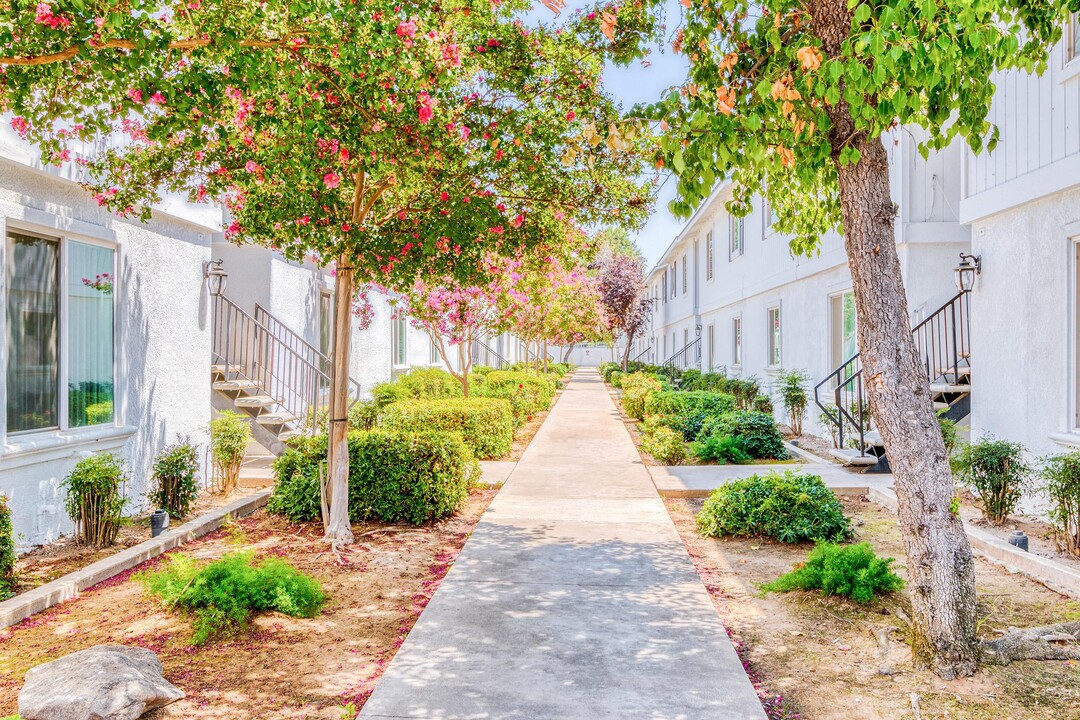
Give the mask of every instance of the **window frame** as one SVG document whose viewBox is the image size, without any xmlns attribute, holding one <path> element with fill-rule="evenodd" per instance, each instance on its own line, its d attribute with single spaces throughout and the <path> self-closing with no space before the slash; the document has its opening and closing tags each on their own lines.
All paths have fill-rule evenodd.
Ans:
<svg viewBox="0 0 1080 720">
<path fill-rule="evenodd" d="M 714 233 L 711 228 L 706 235 L 706 281 L 711 281 L 714 277 L 714 258 L 715 254 L 714 247 Z"/>
<path fill-rule="evenodd" d="M 688 254 L 684 253 L 682 257 L 682 277 L 681 290 L 683 295 L 686 295 L 688 291 L 688 278 L 689 274 L 688 269 Z"/>
<path fill-rule="evenodd" d="M 737 368 L 741 368 L 743 359 L 743 339 L 742 314 L 732 316 L 731 329 L 732 333 L 731 337 L 732 343 L 732 365 Z"/>
<path fill-rule="evenodd" d="M 733 215 L 729 215 L 729 262 L 743 255 L 745 248 L 745 218 Z"/>
<path fill-rule="evenodd" d="M 407 350 L 407 319 L 404 311 L 398 310 L 392 319 L 391 330 L 391 339 L 392 367 L 397 368 L 407 367 L 408 363 Z"/>
<path fill-rule="evenodd" d="M 8 259 L 7 250 L 9 232 L 57 242 L 58 247 L 57 405 L 57 424 L 48 427 L 9 432 L 6 403 L 0 409 L 0 452 L 9 438 L 32 443 L 39 438 L 56 437 L 71 437 L 122 426 L 123 405 L 122 398 L 122 333 L 120 311 L 122 247 L 118 242 L 77 234 L 69 234 L 58 228 L 43 227 L 36 224 L 5 218 L 0 222 L 4 242 L 0 246 L 0 300 L 4 310 L 3 324 L 4 336 L 0 349 L 0 362 L 3 366 L 4 378 L 0 386 L 7 394 L 7 364 L 9 360 L 6 332 L 9 290 L 7 276 Z M 112 252 L 112 356 L 113 412 L 111 421 L 92 425 L 71 426 L 69 417 L 70 403 L 68 382 L 70 377 L 71 361 L 68 352 L 73 346 L 70 337 L 70 295 L 68 286 L 71 276 L 68 261 L 71 243 L 99 247 Z"/>
<path fill-rule="evenodd" d="M 782 367 L 782 349 L 783 345 L 782 338 L 783 318 L 780 303 L 767 307 L 767 346 L 768 358 L 767 367 L 772 368 Z M 774 311 L 776 316 L 774 321 L 773 315 Z"/>
<path fill-rule="evenodd" d="M 1065 41 L 1064 52 L 1064 65 L 1068 66 L 1080 59 L 1080 48 L 1078 48 L 1078 42 L 1080 42 L 1080 13 L 1071 13 L 1063 35 L 1063 40 Z"/>
<path fill-rule="evenodd" d="M 777 219 L 778 219 L 772 205 L 768 200 L 763 198 L 762 205 L 762 239 L 764 240 L 774 232 L 773 227 Z"/>
</svg>

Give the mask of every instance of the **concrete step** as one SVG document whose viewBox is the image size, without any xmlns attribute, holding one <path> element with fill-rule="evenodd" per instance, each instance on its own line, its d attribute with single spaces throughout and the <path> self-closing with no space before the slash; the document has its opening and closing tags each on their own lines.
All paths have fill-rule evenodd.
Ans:
<svg viewBox="0 0 1080 720">
<path fill-rule="evenodd" d="M 211 364 L 211 373 L 214 375 L 222 375 L 235 373 L 239 373 L 242 371 L 242 367 L 237 364 Z"/>
<path fill-rule="evenodd" d="M 233 380 L 225 380 L 214 382 L 212 386 L 214 390 L 225 392 L 239 392 L 249 390 L 255 390 L 259 387 L 257 383 L 249 380 L 237 379 Z"/>
<path fill-rule="evenodd" d="M 260 424 L 265 426 L 282 425 L 293 423 L 299 420 L 295 415 L 285 412 L 273 412 L 261 414 L 255 417 L 255 421 Z"/>
<path fill-rule="evenodd" d="M 862 455 L 858 450 L 846 448 L 836 449 L 830 450 L 831 456 L 841 461 L 842 464 L 853 466 L 871 466 L 877 464 L 878 460 L 876 456 L 870 454 Z"/>
<path fill-rule="evenodd" d="M 930 389 L 932 394 L 960 394 L 970 392 L 970 385 L 966 384 L 932 383 Z"/>
<path fill-rule="evenodd" d="M 949 403 L 937 401 L 933 401 L 933 409 L 936 411 L 942 410 L 946 410 L 950 407 Z"/>
<path fill-rule="evenodd" d="M 261 408 L 270 407 L 277 404 L 277 401 L 272 397 L 268 395 L 260 395 L 253 395 L 237 397 L 233 403 L 236 407 L 247 408 Z"/>
<path fill-rule="evenodd" d="M 864 438 L 865 442 L 875 447 L 883 447 L 884 445 L 880 432 L 876 431 L 870 431 L 864 434 Z"/>
<path fill-rule="evenodd" d="M 282 430 L 276 433 L 277 438 L 280 440 L 286 440 L 298 436 L 303 435 L 305 431 L 298 429 L 285 429 L 287 430 Z"/>
</svg>

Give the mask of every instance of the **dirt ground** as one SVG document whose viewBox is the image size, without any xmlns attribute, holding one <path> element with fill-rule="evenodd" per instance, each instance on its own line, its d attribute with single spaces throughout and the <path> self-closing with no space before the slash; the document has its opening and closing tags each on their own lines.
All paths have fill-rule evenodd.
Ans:
<svg viewBox="0 0 1080 720">
<path fill-rule="evenodd" d="M 48 545 L 40 547 L 20 557 L 15 565 L 18 578 L 17 593 L 25 592 L 151 538 L 149 511 L 132 518 L 126 518 L 118 533 L 116 544 L 107 548 L 95 549 L 77 544 L 71 536 L 65 536 Z M 258 491 L 257 488 L 241 488 L 228 495 L 220 495 L 203 492 L 187 520 Z M 172 521 L 173 527 L 185 521 Z"/>
<path fill-rule="evenodd" d="M 24 674 L 29 667 L 102 642 L 145 646 L 161 656 L 167 678 L 187 693 L 187 698 L 145 717 L 156 719 L 205 718 L 236 720 L 290 720 L 353 717 L 404 640 L 496 492 L 490 490 L 473 491 L 455 517 L 424 527 L 354 525 L 358 542 L 338 559 L 328 551 L 315 525 L 291 525 L 279 517 L 261 512 L 177 550 L 203 558 L 214 558 L 234 549 L 253 548 L 257 554 L 278 555 L 319 579 L 329 599 L 321 614 L 314 619 L 297 619 L 273 613 L 255 619 L 249 632 L 194 648 L 189 645 L 190 625 L 185 617 L 163 611 L 126 572 L 65 603 L 0 632 L 0 717 L 15 712 Z M 160 557 L 136 569 L 144 569 L 160 563 Z"/>
<path fill-rule="evenodd" d="M 804 558 L 809 546 L 789 546 L 767 540 L 703 538 L 696 533 L 694 520 L 703 500 L 670 499 L 666 504 L 715 603 L 762 695 L 771 718 L 814 720 L 1080 720 L 1080 663 L 1031 661 L 986 669 L 973 678 L 947 682 L 914 667 L 904 637 L 905 627 L 894 608 L 906 612 L 909 606 L 903 594 L 866 607 L 813 593 L 762 594 L 757 586 L 778 577 Z M 1009 628 L 1080 619 L 1080 602 L 1068 599 L 1019 574 L 977 559 L 976 564 L 981 636 L 992 638 Z M 844 499 L 845 511 L 853 520 L 859 541 L 870 541 L 879 554 L 898 558 L 893 568 L 904 576 L 902 544 L 894 515 L 862 499 Z M 893 628 L 886 658 L 881 656 L 874 628 Z M 918 711 L 912 709 L 915 695 Z"/>
</svg>

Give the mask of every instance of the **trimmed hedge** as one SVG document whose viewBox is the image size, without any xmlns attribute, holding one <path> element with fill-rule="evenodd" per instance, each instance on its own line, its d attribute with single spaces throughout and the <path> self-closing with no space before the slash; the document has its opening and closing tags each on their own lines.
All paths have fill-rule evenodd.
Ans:
<svg viewBox="0 0 1080 720">
<path fill-rule="evenodd" d="M 354 432 L 349 434 L 349 517 L 354 522 L 374 519 L 386 522 L 405 522 L 420 524 L 451 515 L 465 498 L 470 484 L 479 477 L 480 469 L 476 457 L 458 434 L 432 431 L 414 433 L 375 430 L 366 432 Z M 277 484 L 267 506 L 270 512 L 283 515 L 292 522 L 309 522 L 320 518 L 319 470 L 325 463 L 328 437 L 322 435 L 289 442 L 291 447 L 274 462 Z"/>
<path fill-rule="evenodd" d="M 686 449 L 681 433 L 663 426 L 652 429 L 643 436 L 641 448 L 659 462 L 665 465 L 678 465 L 686 460 Z"/>
<path fill-rule="evenodd" d="M 756 459 L 787 459 L 787 453 L 783 444 L 783 437 L 772 415 L 753 411 L 735 411 L 711 418 L 705 421 L 699 434 L 699 438 L 732 436 L 738 438 L 742 443 L 746 452 Z"/>
<path fill-rule="evenodd" d="M 458 398 L 463 397 L 463 389 L 460 382 L 447 372 L 439 368 L 414 368 L 407 373 L 390 382 L 380 383 L 373 387 L 372 394 L 378 408 L 406 399 L 435 399 Z"/>
<path fill-rule="evenodd" d="M 622 403 L 625 411 L 629 416 L 639 419 L 643 419 L 645 415 L 645 406 L 648 399 L 652 394 L 661 392 L 663 386 L 661 382 L 653 376 L 643 373 L 632 373 L 622 377 L 620 381 L 623 390 Z"/>
<path fill-rule="evenodd" d="M 556 390 L 554 381 L 547 377 L 519 371 L 500 371 L 489 372 L 485 379 L 476 389 L 476 395 L 489 398 L 500 398 L 510 401 L 515 426 L 520 427 L 533 415 L 548 408 Z"/>
<path fill-rule="evenodd" d="M 645 416 L 654 414 L 673 415 L 679 418 L 678 429 L 687 441 L 695 441 L 701 433 L 703 425 L 711 418 L 733 411 L 735 407 L 735 398 L 729 395 L 703 391 L 664 391 L 650 395 L 645 401 Z"/>
<path fill-rule="evenodd" d="M 382 415 L 382 424 L 386 429 L 404 432 L 418 432 L 428 430 L 460 433 L 465 442 L 478 458 L 487 459 L 500 458 L 510 454 L 513 438 L 513 420 L 510 401 L 500 399 L 480 397 L 476 398 L 458 398 L 435 400 L 407 400 L 394 403 L 385 408 Z"/>
<path fill-rule="evenodd" d="M 839 500 L 824 484 L 820 476 L 799 474 L 787 471 L 782 474 L 772 472 L 764 476 L 758 475 L 724 485 L 712 493 L 697 518 L 698 531 L 707 536 L 767 536 L 786 543 L 809 541 L 839 541 L 850 535 L 850 527 Z"/>
<path fill-rule="evenodd" d="M 5 600 L 13 595 L 15 591 L 17 580 L 15 569 L 15 563 L 17 558 L 14 541 L 14 537 L 8 500 L 5 495 L 0 494 L 0 601 Z"/>
</svg>

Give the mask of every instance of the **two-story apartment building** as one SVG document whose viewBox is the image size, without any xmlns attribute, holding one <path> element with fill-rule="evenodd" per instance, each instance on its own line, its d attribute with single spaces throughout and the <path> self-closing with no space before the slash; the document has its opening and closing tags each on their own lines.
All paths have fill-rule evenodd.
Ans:
<svg viewBox="0 0 1080 720">
<path fill-rule="evenodd" d="M 772 229 L 773 214 L 759 198 L 749 216 L 738 218 L 725 209 L 733 187 L 722 183 L 692 217 L 648 275 L 648 288 L 655 300 L 650 331 L 634 344 L 633 357 L 659 364 L 672 360 L 677 365 L 759 378 L 766 393 L 781 369 L 803 369 L 817 382 L 857 352 L 855 312 L 851 277 L 841 237 L 833 232 L 822 237 L 819 253 L 812 257 L 792 256 L 788 238 Z M 960 252 L 970 250 L 969 230 L 959 223 L 961 152 L 953 147 L 922 160 L 913 135 L 905 130 L 885 138 L 891 158 L 891 183 L 898 212 L 895 235 L 914 325 L 957 294 L 953 273 Z"/>
</svg>

